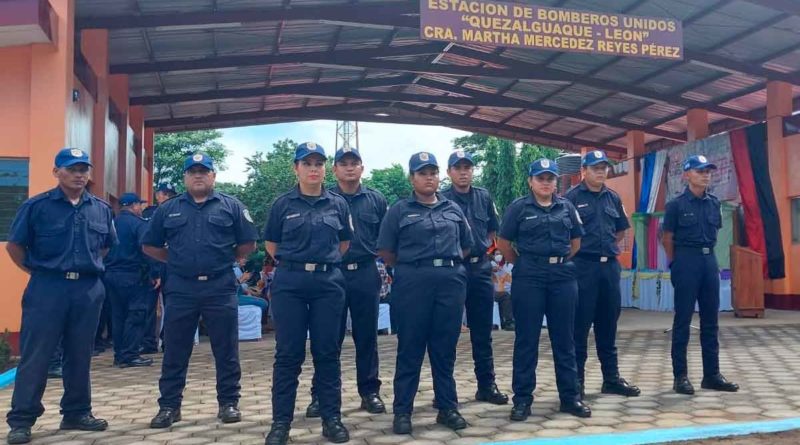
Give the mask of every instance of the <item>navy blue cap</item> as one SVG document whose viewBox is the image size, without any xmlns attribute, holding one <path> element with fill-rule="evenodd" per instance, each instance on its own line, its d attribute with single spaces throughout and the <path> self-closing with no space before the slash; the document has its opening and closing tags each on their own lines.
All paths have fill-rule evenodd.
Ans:
<svg viewBox="0 0 800 445">
<path fill-rule="evenodd" d="M 168 183 L 163 183 L 159 184 L 156 190 L 157 192 L 170 193 L 175 194 L 176 192 L 175 188 L 172 184 Z"/>
<path fill-rule="evenodd" d="M 205 167 L 210 170 L 214 171 L 213 159 L 204 153 L 199 152 L 188 156 L 184 163 L 184 172 L 188 170 L 192 167 L 196 165 L 201 165 Z"/>
<path fill-rule="evenodd" d="M 122 195 L 119 200 L 119 204 L 122 206 L 127 206 L 135 204 L 145 202 L 135 193 L 129 192 Z"/>
<path fill-rule="evenodd" d="M 89 160 L 89 155 L 83 150 L 76 148 L 62 148 L 57 154 L 55 158 L 55 168 L 62 168 L 81 163 L 93 166 Z"/>
<path fill-rule="evenodd" d="M 582 166 L 586 167 L 596 165 L 604 162 L 610 165 L 611 163 L 607 156 L 605 152 L 601 150 L 594 150 L 587 153 L 583 158 L 582 162 Z"/>
<path fill-rule="evenodd" d="M 313 142 L 307 142 L 300 144 L 296 147 L 295 152 L 294 161 L 298 161 L 303 159 L 310 155 L 315 154 L 321 155 L 324 159 L 326 157 L 325 152 L 323 147 Z"/>
<path fill-rule="evenodd" d="M 430 153 L 426 152 L 420 152 L 411 156 L 409 163 L 409 170 L 411 173 L 416 172 L 427 166 L 433 166 L 438 168 L 438 164 L 436 159 L 434 155 Z"/>
<path fill-rule="evenodd" d="M 529 176 L 537 176 L 548 172 L 558 176 L 559 172 L 558 167 L 555 161 L 543 158 L 535 161 L 530 164 L 528 172 Z"/>
<path fill-rule="evenodd" d="M 358 149 L 349 147 L 344 147 L 337 150 L 334 157 L 334 162 L 338 162 L 341 159 L 346 155 L 351 155 L 358 159 L 358 160 L 362 160 Z"/>
<path fill-rule="evenodd" d="M 717 169 L 717 166 L 709 161 L 706 156 L 700 155 L 694 155 L 689 157 L 684 161 L 683 166 L 683 170 L 686 171 L 694 169 Z"/>
<path fill-rule="evenodd" d="M 448 168 L 453 167 L 457 163 L 462 160 L 466 160 L 467 161 L 474 166 L 475 163 L 470 153 L 463 150 L 456 150 L 449 156 L 448 161 Z"/>
</svg>

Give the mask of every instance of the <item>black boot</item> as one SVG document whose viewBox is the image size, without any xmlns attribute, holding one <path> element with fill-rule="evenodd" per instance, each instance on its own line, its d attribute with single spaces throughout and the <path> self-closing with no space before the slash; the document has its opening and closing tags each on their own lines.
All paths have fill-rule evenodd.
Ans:
<svg viewBox="0 0 800 445">
<path fill-rule="evenodd" d="M 392 429 L 394 434 L 411 434 L 412 430 L 411 414 L 395 414 L 393 421 L 393 427 Z"/>
<path fill-rule="evenodd" d="M 723 375 L 718 373 L 718 374 L 712 376 L 704 377 L 701 383 L 701 388 L 705 389 L 728 392 L 737 392 L 740 387 L 736 384 L 728 381 Z"/>
<path fill-rule="evenodd" d="M 265 441 L 265 445 L 286 445 L 289 439 L 289 433 L 291 428 L 289 422 L 274 422 L 267 436 Z"/>
<path fill-rule="evenodd" d="M 319 403 L 318 399 L 316 395 L 312 395 L 312 399 L 306 410 L 306 418 L 316 418 L 320 417 L 319 407 Z"/>
<path fill-rule="evenodd" d="M 323 421 L 322 435 L 334 443 L 343 443 L 349 441 L 349 433 L 345 426 L 342 423 L 340 417 L 335 416 Z"/>
<path fill-rule="evenodd" d="M 614 379 L 604 380 L 601 390 L 602 394 L 614 394 L 629 397 L 635 397 L 640 395 L 640 389 L 636 386 L 631 385 L 624 379 L 618 376 L 617 375 Z"/>
<path fill-rule="evenodd" d="M 676 393 L 688 395 L 693 395 L 695 391 L 693 386 L 689 380 L 687 376 L 680 376 L 675 378 L 673 388 Z"/>
<path fill-rule="evenodd" d="M 440 410 L 436 418 L 436 422 L 445 426 L 455 431 L 466 428 L 468 425 L 466 421 L 455 408 L 449 410 Z"/>
<path fill-rule="evenodd" d="M 386 409 L 384 403 L 381 399 L 379 393 L 370 393 L 361 397 L 361 409 L 365 409 L 368 413 L 376 414 L 385 413 Z"/>
<path fill-rule="evenodd" d="M 562 412 L 571 414 L 578 417 L 585 418 L 591 417 L 591 410 L 588 405 L 579 400 L 570 402 L 562 402 L 560 406 L 560 411 Z"/>
<path fill-rule="evenodd" d="M 531 405 L 526 403 L 516 403 L 512 408 L 510 416 L 510 420 L 515 421 L 525 421 L 531 414 Z"/>
<path fill-rule="evenodd" d="M 170 408 L 160 408 L 156 416 L 151 420 L 150 424 L 150 428 L 155 428 L 157 429 L 170 427 L 172 424 L 181 420 L 181 413 L 180 409 Z"/>
<path fill-rule="evenodd" d="M 65 417 L 60 424 L 60 429 L 63 430 L 99 431 L 103 431 L 107 429 L 108 425 L 107 421 L 101 419 L 97 419 L 91 414 L 86 414 L 81 417 L 70 419 Z"/>
<path fill-rule="evenodd" d="M 503 405 L 508 403 L 508 397 L 505 393 L 500 392 L 495 383 L 491 383 L 491 384 L 483 388 L 479 388 L 475 396 L 476 400 L 486 402 L 497 405 Z"/>
<path fill-rule="evenodd" d="M 25 444 L 31 442 L 31 429 L 28 427 L 15 427 L 17 428 L 12 428 L 8 435 L 6 440 L 8 444 Z"/>
<path fill-rule="evenodd" d="M 224 423 L 236 423 L 241 421 L 241 413 L 236 404 L 232 403 L 221 405 L 217 417 Z"/>
</svg>

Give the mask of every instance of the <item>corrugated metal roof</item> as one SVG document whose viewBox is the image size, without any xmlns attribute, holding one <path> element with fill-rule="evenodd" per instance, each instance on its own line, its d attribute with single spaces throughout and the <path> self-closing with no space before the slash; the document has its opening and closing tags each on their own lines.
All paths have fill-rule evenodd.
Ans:
<svg viewBox="0 0 800 445">
<path fill-rule="evenodd" d="M 230 56 L 259 56 L 334 52 L 342 57 L 324 65 L 303 62 L 268 65 L 205 65 L 181 71 L 158 72 L 151 70 L 129 75 L 130 97 L 170 95 L 245 88 L 352 81 L 404 74 L 406 80 L 427 79 L 482 94 L 499 94 L 493 102 L 513 99 L 563 109 L 563 116 L 575 112 L 614 119 L 618 125 L 589 126 L 583 122 L 559 118 L 534 111 L 518 112 L 518 101 L 502 108 L 438 105 L 432 110 L 462 116 L 471 111 L 469 118 L 458 120 L 460 127 L 472 120 L 477 127 L 511 119 L 495 134 L 523 134 L 521 129 L 541 128 L 543 141 L 548 131 L 585 140 L 608 140 L 632 125 L 649 126 L 678 135 L 686 130 L 684 114 L 690 103 L 709 104 L 721 119 L 752 114 L 765 106 L 764 78 L 759 75 L 733 72 L 706 62 L 684 62 L 494 47 L 486 45 L 462 45 L 501 60 L 489 62 L 449 52 L 443 42 L 438 57 L 428 52 L 380 57 L 382 52 L 432 43 L 421 40 L 418 28 L 386 26 L 393 20 L 407 20 L 402 16 L 371 17 L 294 19 L 283 22 L 279 12 L 260 21 L 188 24 L 111 29 L 109 59 L 113 66 L 172 61 L 207 62 Z M 740 63 L 745 71 L 762 63 L 764 68 L 800 76 L 800 18 L 742 0 L 720 3 L 716 0 L 533 0 L 524 2 L 572 9 L 623 12 L 630 14 L 683 19 L 685 48 Z M 76 20 L 103 17 L 184 17 L 188 14 L 219 14 L 242 11 L 278 11 L 288 3 L 284 0 L 76 0 Z M 345 100 L 295 96 L 257 95 L 251 98 L 180 102 L 145 106 L 146 121 L 168 124 L 168 120 L 183 117 L 203 118 L 220 114 L 252 112 L 255 117 L 241 120 L 250 123 L 258 120 L 259 112 L 340 104 Z M 416 1 L 376 0 L 289 0 L 293 11 L 381 5 L 391 8 L 416 8 Z M 533 77 L 541 70 L 560 72 L 572 83 L 532 81 L 481 75 L 480 68 L 505 69 L 504 59 L 519 72 L 529 71 Z M 401 92 L 408 94 L 443 95 L 442 90 L 418 86 L 370 88 L 366 91 Z M 429 64 L 474 67 L 470 76 L 424 72 Z M 349 51 L 374 50 L 369 68 L 346 59 Z M 423 113 L 401 112 L 405 120 L 420 117 Z M 273 113 L 263 119 L 279 122 L 280 116 Z M 341 112 L 359 115 L 358 109 L 343 108 Z M 216 117 L 211 125 L 230 125 Z M 393 68 L 381 68 L 389 62 L 403 64 Z"/>
</svg>

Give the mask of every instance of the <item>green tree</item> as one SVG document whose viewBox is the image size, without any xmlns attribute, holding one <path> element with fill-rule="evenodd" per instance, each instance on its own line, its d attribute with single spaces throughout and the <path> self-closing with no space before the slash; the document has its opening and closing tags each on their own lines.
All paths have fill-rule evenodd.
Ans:
<svg viewBox="0 0 800 445">
<path fill-rule="evenodd" d="M 494 184 L 493 197 L 499 211 L 503 212 L 506 206 L 509 204 L 518 196 L 515 189 L 516 167 L 516 148 L 514 142 L 506 139 L 499 139 L 495 138 L 493 142 L 497 145 L 497 160 L 494 170 L 498 181 Z"/>
<path fill-rule="evenodd" d="M 230 195 L 240 198 L 243 192 L 245 187 L 243 185 L 229 182 L 216 182 L 215 186 L 215 190 Z"/>
<path fill-rule="evenodd" d="M 274 143 L 272 151 L 266 152 L 256 152 L 252 157 L 246 158 L 247 171 L 248 177 L 241 194 L 240 198 L 248 208 L 258 227 L 263 227 L 272 204 L 277 197 L 289 190 L 296 184 L 296 177 L 292 169 L 293 163 L 294 149 L 297 144 L 288 138 Z"/>
<path fill-rule="evenodd" d="M 213 159 L 217 170 L 224 170 L 226 157 L 229 153 L 219 139 L 223 136 L 219 130 L 202 130 L 176 133 L 164 133 L 156 134 L 154 142 L 154 187 L 161 183 L 166 182 L 174 184 L 179 191 L 183 191 L 183 164 L 187 156 L 198 151 L 204 152 Z"/>
<path fill-rule="evenodd" d="M 412 191 L 412 187 L 405 172 L 400 164 L 394 163 L 391 167 L 372 170 L 370 177 L 364 178 L 363 183 L 368 186 L 380 191 L 386 198 L 390 205 L 402 198 L 410 196 Z"/>
</svg>

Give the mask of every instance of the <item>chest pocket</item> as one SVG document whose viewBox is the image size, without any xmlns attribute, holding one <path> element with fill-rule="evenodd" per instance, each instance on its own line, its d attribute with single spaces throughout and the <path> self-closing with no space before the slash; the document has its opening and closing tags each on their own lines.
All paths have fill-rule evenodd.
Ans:
<svg viewBox="0 0 800 445">
<path fill-rule="evenodd" d="M 446 234 L 449 236 L 455 236 L 457 239 L 460 227 L 459 224 L 463 221 L 462 217 L 458 214 L 454 212 L 446 212 L 442 214 L 442 219 L 439 220 L 437 226 L 442 225 L 442 229 L 447 230 Z"/>
<path fill-rule="evenodd" d="M 595 213 L 595 208 L 591 204 L 587 203 L 577 203 L 576 206 L 578 212 L 581 219 L 585 223 L 594 219 Z"/>
<path fill-rule="evenodd" d="M 208 233 L 210 241 L 217 244 L 235 244 L 235 238 L 233 228 L 233 223 L 234 223 L 232 215 L 224 212 L 208 215 L 208 220 L 209 224 L 208 229 Z"/>
<path fill-rule="evenodd" d="M 525 217 L 521 220 L 519 228 L 519 235 L 527 237 L 536 237 L 544 234 L 545 223 L 546 219 L 543 215 L 535 215 Z"/>
<path fill-rule="evenodd" d="M 340 221 L 338 217 L 334 215 L 325 215 L 321 218 L 324 225 L 334 230 L 338 234 L 339 231 L 342 230 L 343 226 Z"/>
<path fill-rule="evenodd" d="M 680 212 L 678 219 L 678 225 L 682 227 L 690 227 L 694 226 L 698 223 L 698 219 L 694 212 Z"/>
<path fill-rule="evenodd" d="M 609 216 L 612 219 L 616 220 L 620 216 L 618 211 L 614 207 L 608 206 L 605 209 L 605 214 Z"/>
<path fill-rule="evenodd" d="M 305 215 L 301 215 L 288 219 L 284 219 L 281 228 L 281 244 L 290 245 L 292 246 L 300 244 L 300 240 L 305 237 L 304 230 L 306 219 Z"/>
<path fill-rule="evenodd" d="M 181 216 L 167 217 L 164 221 L 163 226 L 165 230 L 165 237 L 167 244 L 178 242 L 182 236 L 188 236 L 188 234 L 184 234 L 188 218 L 182 215 Z"/>
<path fill-rule="evenodd" d="M 421 237 L 426 236 L 425 231 L 425 226 L 428 224 L 421 224 L 426 218 L 421 215 L 412 217 L 404 216 L 398 223 L 399 228 L 398 232 L 400 237 Z"/>
<path fill-rule="evenodd" d="M 88 232 L 89 239 L 88 240 L 90 248 L 96 252 L 96 251 L 105 247 L 106 242 L 109 232 L 109 227 L 107 223 L 93 221 L 89 221 Z"/>
<path fill-rule="evenodd" d="M 68 225 L 63 221 L 53 222 L 49 221 L 35 229 L 35 235 L 33 239 L 33 247 L 38 256 L 42 258 L 52 258 L 63 252 L 65 247 Z"/>
</svg>

